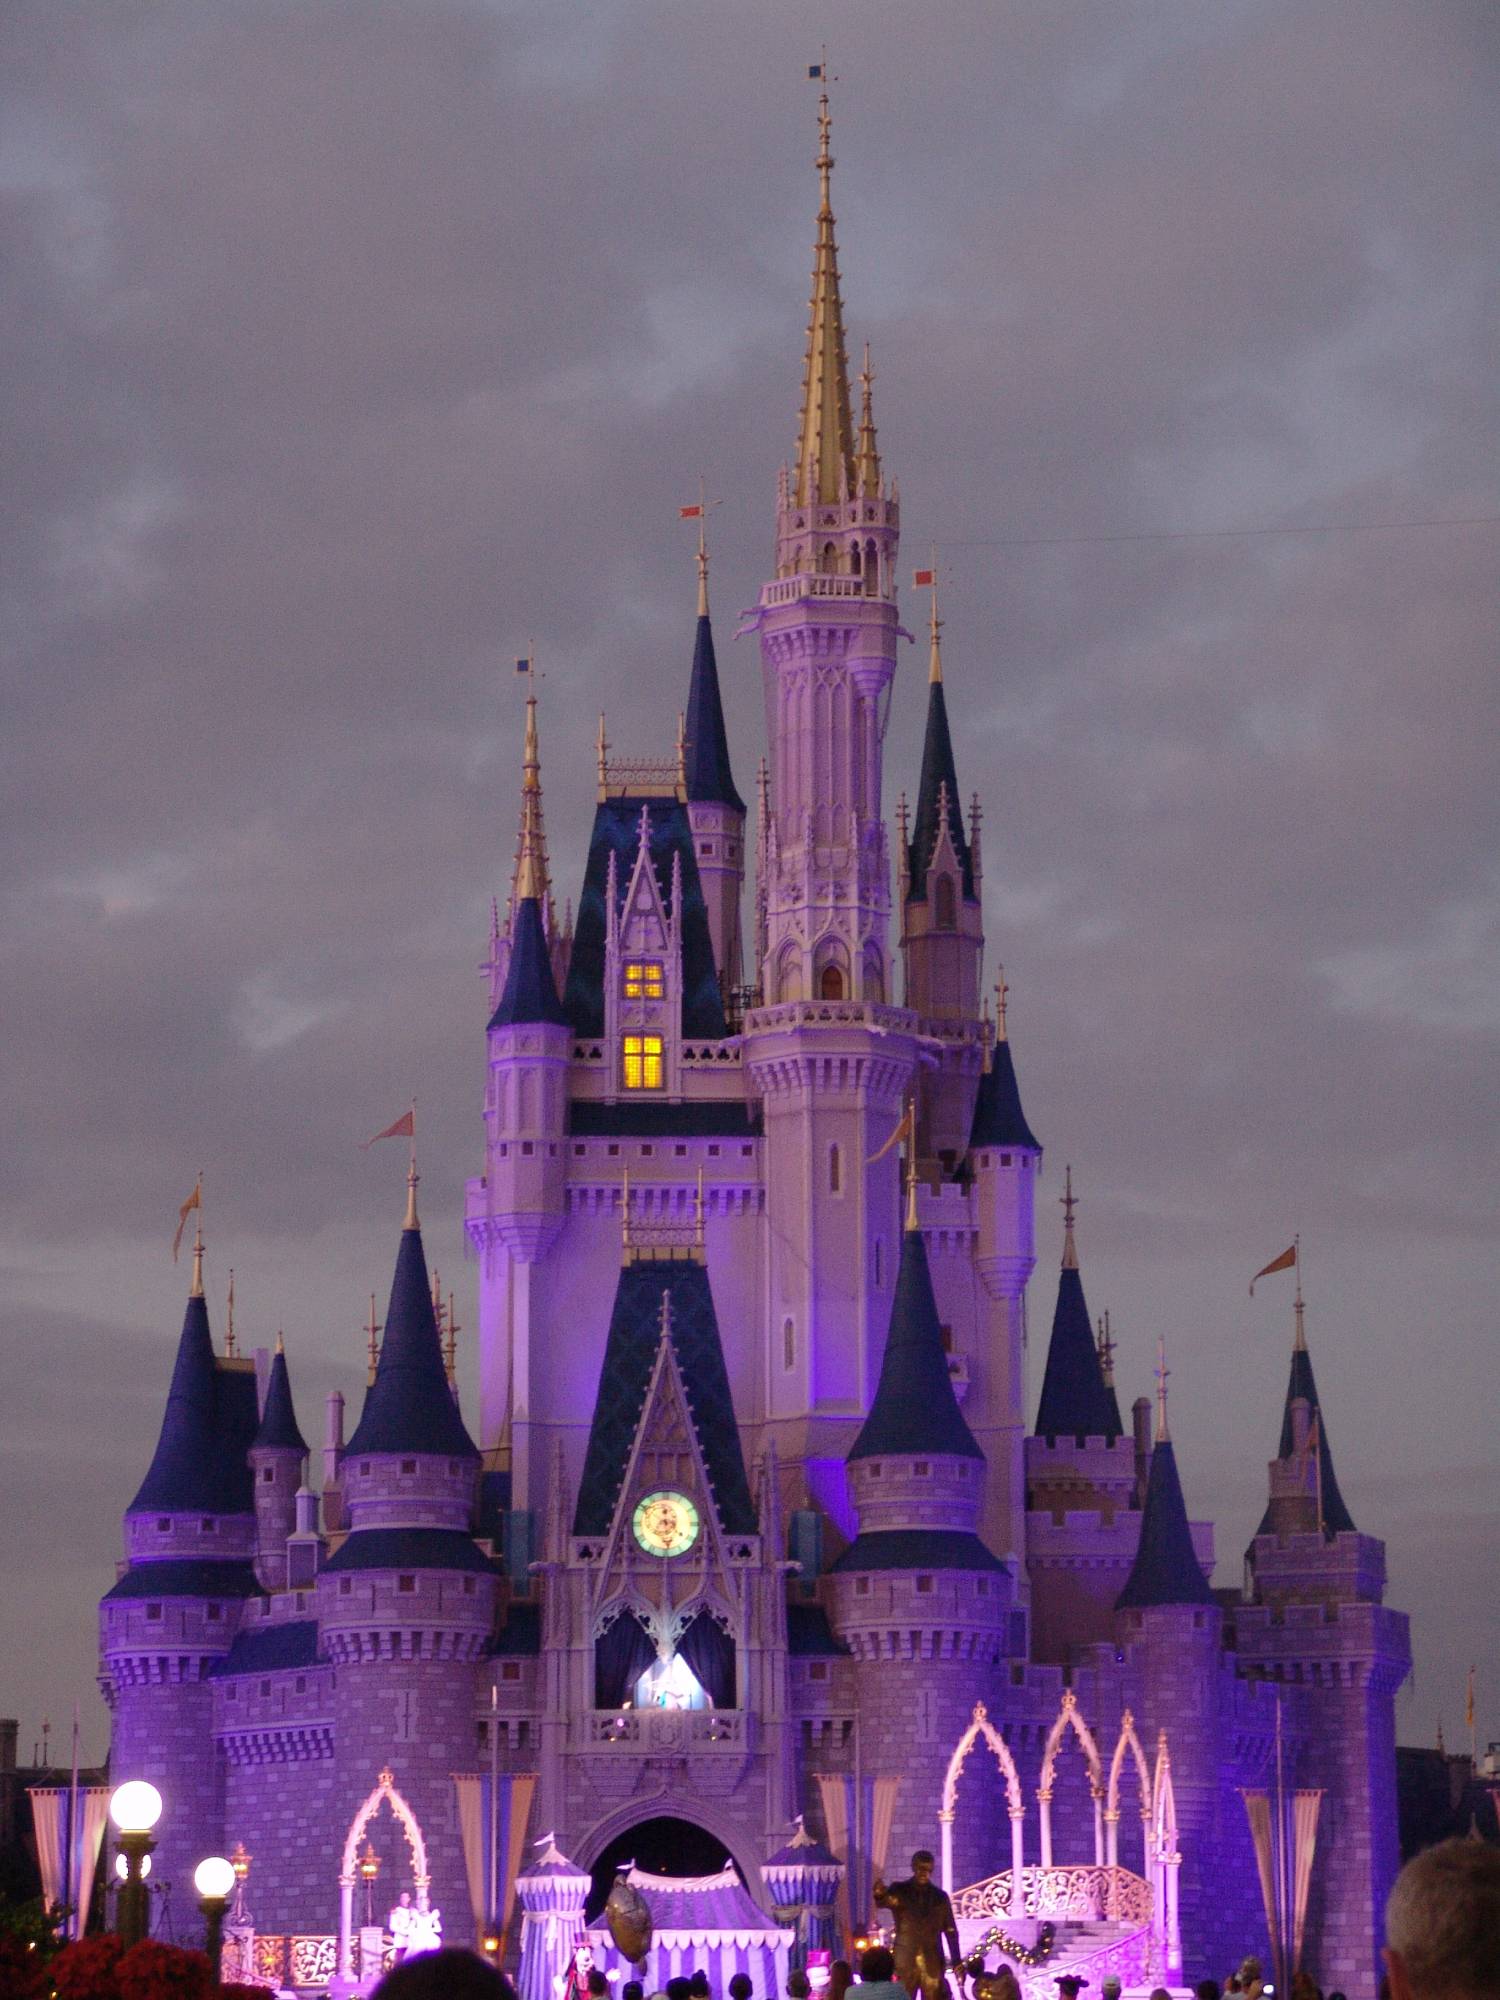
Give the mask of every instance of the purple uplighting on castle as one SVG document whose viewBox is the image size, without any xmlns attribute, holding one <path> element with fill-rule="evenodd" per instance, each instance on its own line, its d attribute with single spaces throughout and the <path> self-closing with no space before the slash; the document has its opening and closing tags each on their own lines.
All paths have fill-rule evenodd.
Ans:
<svg viewBox="0 0 1500 2000">
<path fill-rule="evenodd" d="M 1213 1589 L 1213 1527 L 1190 1519 L 1171 1444 L 1166 1382 L 1124 1414 L 1087 1303 L 1070 1173 L 1043 1383 L 1029 1422 L 1024 1350 L 1043 1147 L 1024 1114 L 1002 976 L 987 1007 L 980 801 L 965 808 L 950 724 L 935 581 L 926 628 L 927 720 L 913 800 L 888 821 L 883 792 L 888 697 L 901 661 L 898 488 L 881 463 L 869 363 L 851 385 L 835 237 L 827 97 L 821 107 L 813 283 L 797 448 L 775 495 L 775 571 L 740 629 L 760 642 L 769 748 L 746 820 L 721 703 L 704 545 L 681 727 L 655 755 L 618 752 L 600 718 L 596 810 L 582 885 L 560 919 L 545 839 L 538 699 L 528 695 L 518 843 L 507 902 L 489 941 L 483 1171 L 467 1185 L 466 1230 L 480 1269 L 478 1421 L 461 1413 L 422 1244 L 415 1167 L 379 1347 L 353 1432 L 331 1399 L 315 1491 L 287 1364 L 215 1352 L 198 1258 L 156 1454 L 125 1519 L 125 1564 L 100 1613 L 115 1779 L 149 1778 L 171 1803 L 159 1829 L 158 1875 L 185 1882 L 202 1854 L 249 1850 L 255 1931 L 282 1951 L 276 1975 L 357 1978 L 358 1844 L 384 1826 L 380 1894 L 440 1908 L 450 1940 L 510 1931 L 518 1870 L 524 1909 L 582 1915 L 583 1883 L 640 1828 L 683 1819 L 720 1846 L 787 1951 L 869 1917 L 871 1879 L 925 1845 L 940 1853 L 968 1949 L 997 1923 L 1025 1943 L 1053 1924 L 1054 1952 L 1024 1982 L 1049 1993 L 1058 1969 L 1177 1987 L 1270 1940 L 1261 1883 L 1269 1820 L 1298 1817 L 1283 1913 L 1325 1986 L 1373 2000 L 1383 1899 L 1396 1868 L 1394 1698 L 1410 1667 L 1406 1618 L 1384 1607 L 1384 1544 L 1357 1528 L 1336 1476 L 1297 1291 L 1286 1407 L 1245 1414 L 1275 1442 L 1266 1511 L 1236 1586 Z"/>
</svg>

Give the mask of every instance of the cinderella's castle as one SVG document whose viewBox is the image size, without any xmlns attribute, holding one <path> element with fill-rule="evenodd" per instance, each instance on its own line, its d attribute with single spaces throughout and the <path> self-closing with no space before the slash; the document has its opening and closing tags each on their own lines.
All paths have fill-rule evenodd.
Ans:
<svg viewBox="0 0 1500 2000">
<path fill-rule="evenodd" d="M 529 1838 L 548 1832 L 587 1870 L 646 1821 L 685 1820 L 723 1845 L 753 1892 L 798 1814 L 849 1862 L 860 1923 L 873 1861 L 946 1844 L 953 1886 L 1111 1861 L 1147 1877 L 1169 1847 L 1187 1972 L 1214 1972 L 1266 1936 L 1245 1788 L 1322 1791 L 1303 1954 L 1327 1985 L 1372 1994 L 1380 1907 L 1395 1864 L 1393 1698 L 1409 1667 L 1405 1617 L 1383 1607 L 1384 1546 L 1357 1528 L 1337 1482 L 1298 1305 L 1286 1410 L 1241 1413 L 1276 1443 L 1264 1520 L 1230 1586 L 1212 1589 L 1213 1530 L 1189 1519 L 1168 1431 L 1165 1388 L 1121 1414 L 1107 1339 L 1095 1339 L 1068 1199 L 1059 1273 L 1030 1317 L 1048 1336 L 1039 1399 L 1026 1390 L 1027 1305 L 1043 1147 L 1024 1114 L 1004 1003 L 987 1013 L 979 805 L 961 798 L 934 603 L 920 772 L 892 827 L 882 799 L 887 716 L 904 639 L 897 589 L 900 501 L 878 450 L 868 366 L 850 394 L 823 102 L 812 295 L 796 452 L 776 491 L 774 571 L 742 629 L 759 643 L 770 753 L 744 801 L 724 723 L 702 548 L 697 623 L 675 748 L 659 759 L 617 754 L 600 725 L 595 816 L 575 917 L 560 921 L 547 858 L 536 700 L 528 700 L 518 844 L 508 903 L 489 940 L 483 1171 L 467 1185 L 466 1228 L 480 1267 L 480 1408 L 460 1411 L 423 1253 L 414 1180 L 380 1345 L 350 1434 L 333 1397 L 314 1491 L 285 1361 L 214 1351 L 198 1259 L 156 1455 L 125 1516 L 125 1566 L 102 1606 L 101 1660 L 117 1778 L 150 1777 L 167 1798 L 156 1871 L 183 1885 L 200 1855 L 245 1844 L 258 1928 L 290 1936 L 335 1930 L 350 1826 L 385 1770 L 422 1834 L 431 1894 L 456 1937 L 495 1920 L 465 1835 L 464 1776 L 531 1778 Z M 944 1772 L 981 1701 L 1012 1768 L 978 1741 L 952 1807 Z M 1173 1822 L 1153 1824 L 1150 1794 L 1166 1732 Z M 876 1795 L 872 1818 L 847 1821 L 854 1780 Z"/>
</svg>

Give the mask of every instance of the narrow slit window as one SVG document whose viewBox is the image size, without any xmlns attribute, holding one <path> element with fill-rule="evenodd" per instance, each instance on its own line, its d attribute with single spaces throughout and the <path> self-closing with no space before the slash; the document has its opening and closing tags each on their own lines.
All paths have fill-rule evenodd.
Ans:
<svg viewBox="0 0 1500 2000">
<path fill-rule="evenodd" d="M 623 1082 L 626 1090 L 660 1090 L 664 1083 L 663 1038 L 656 1034 L 626 1034 L 623 1039 Z"/>
</svg>

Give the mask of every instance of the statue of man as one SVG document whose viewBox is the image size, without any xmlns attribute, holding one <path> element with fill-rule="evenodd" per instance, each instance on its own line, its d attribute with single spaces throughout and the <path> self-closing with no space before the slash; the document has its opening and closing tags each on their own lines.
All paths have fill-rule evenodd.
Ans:
<svg viewBox="0 0 1500 2000">
<path fill-rule="evenodd" d="M 946 1963 L 957 1970 L 961 1954 L 959 1936 L 948 1893 L 933 1883 L 934 1855 L 923 1848 L 911 1855 L 912 1877 L 888 1887 L 878 1878 L 872 1886 L 875 1905 L 892 1911 L 895 1919 L 894 1951 L 896 1978 L 916 2000 L 919 1990 L 923 2000 L 939 2000 L 944 1991 L 945 1943 L 947 1947 Z M 961 1991 L 962 1971 L 955 1971 Z"/>
</svg>

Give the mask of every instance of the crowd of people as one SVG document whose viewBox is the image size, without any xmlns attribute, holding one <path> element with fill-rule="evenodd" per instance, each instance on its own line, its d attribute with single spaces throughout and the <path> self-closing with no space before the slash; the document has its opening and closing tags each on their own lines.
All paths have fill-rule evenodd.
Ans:
<svg viewBox="0 0 1500 2000">
<path fill-rule="evenodd" d="M 1500 1849 L 1472 1840 L 1453 1839 L 1423 1851 L 1402 1869 L 1388 1901 L 1381 2000 L 1500 2000 Z M 417 1957 L 394 1969 L 378 1987 L 374 2000 L 517 2000 L 510 1979 L 470 1952 L 446 1949 Z M 860 1987 L 859 2000 L 915 2000 L 896 1976 L 896 1960 L 890 1949 L 877 1945 L 860 1955 L 857 1978 L 850 1960 L 834 1960 L 819 2000 L 844 2000 L 852 1984 Z M 1204 1979 L 1195 1986 L 1196 2000 L 1262 2000 L 1268 1990 L 1261 1961 L 1249 1957 L 1226 1980 Z M 619 2000 L 717 2000 L 705 1972 L 670 1979 L 662 1991 L 648 1995 L 638 1979 L 619 1987 Z M 1013 1964 L 974 1975 L 975 2000 L 1023 2000 Z M 727 2000 L 779 2000 L 777 1995 L 756 1992 L 750 1976 L 740 1973 L 728 1981 Z M 1325 2000 L 1313 1974 L 1300 1970 L 1286 2000 Z M 793 1971 L 786 1981 L 785 2000 L 812 2000 L 806 1972 Z M 1061 2000 L 1077 2000 L 1088 1981 L 1068 1973 L 1055 1979 Z M 603 1973 L 593 1969 L 586 1975 L 587 2000 L 605 2000 L 611 1989 Z M 1121 2000 L 1120 1980 L 1108 1976 L 1100 1984 L 1099 2000 Z M 1166 1987 L 1157 1987 L 1149 2000 L 1174 2000 Z M 1336 1989 L 1326 2000 L 1344 2000 Z"/>
</svg>

